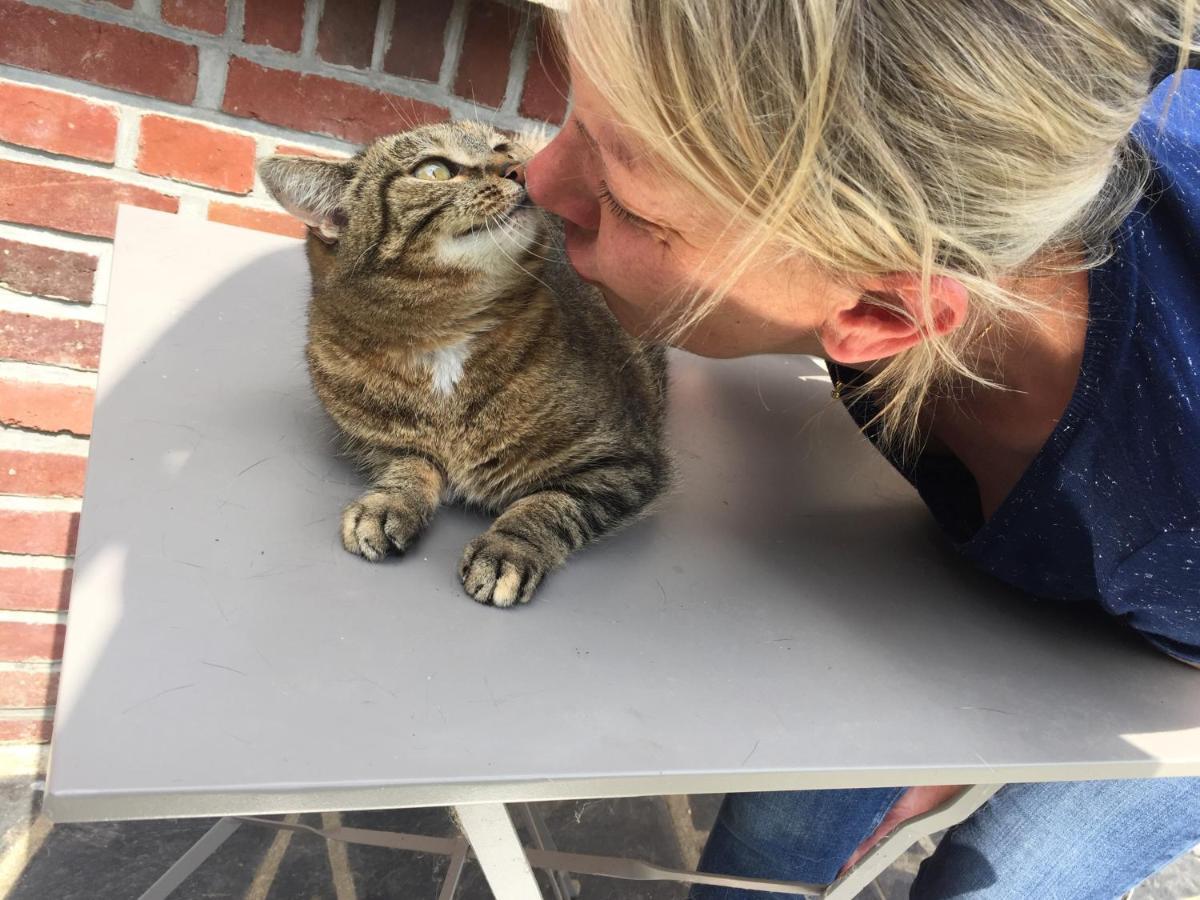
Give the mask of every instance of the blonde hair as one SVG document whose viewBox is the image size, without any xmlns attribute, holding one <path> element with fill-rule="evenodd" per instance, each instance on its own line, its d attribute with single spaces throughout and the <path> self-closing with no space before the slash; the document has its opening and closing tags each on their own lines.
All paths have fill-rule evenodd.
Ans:
<svg viewBox="0 0 1200 900">
<path fill-rule="evenodd" d="M 567 55 L 653 154 L 656 166 L 694 188 L 736 227 L 739 250 L 730 254 L 722 288 L 693 303 L 680 320 L 680 328 L 696 324 L 749 266 L 750 251 L 765 247 L 803 256 L 847 279 L 902 271 L 920 273 L 926 299 L 932 276 L 947 275 L 964 284 L 972 297 L 965 326 L 937 337 L 928 303 L 917 319 L 927 339 L 888 361 L 871 381 L 884 437 L 906 443 L 917 434 L 918 412 L 937 387 L 962 378 L 985 383 L 970 347 L 985 330 L 1044 309 L 1000 287 L 999 282 L 1064 248 L 1087 247 L 1085 267 L 1103 259 L 1104 244 L 1144 190 L 1144 166 L 1129 137 L 1162 62 L 1182 70 L 1194 45 L 1196 0 L 626 0 L 573 0 L 558 25 Z"/>
</svg>

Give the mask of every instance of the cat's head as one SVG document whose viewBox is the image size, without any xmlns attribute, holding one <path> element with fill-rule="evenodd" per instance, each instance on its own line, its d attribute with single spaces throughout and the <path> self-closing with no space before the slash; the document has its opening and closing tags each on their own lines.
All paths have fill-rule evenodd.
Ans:
<svg viewBox="0 0 1200 900">
<path fill-rule="evenodd" d="M 545 214 L 530 204 L 519 168 L 531 154 L 526 146 L 482 123 L 459 122 L 427 126 L 376 140 L 350 160 L 335 161 L 276 155 L 260 161 L 258 170 L 268 191 L 282 206 L 309 226 L 312 241 L 321 241 L 322 268 L 336 275 L 362 275 L 398 270 L 435 276 L 439 270 L 497 275 L 528 268 L 539 256 L 546 226 Z"/>
</svg>

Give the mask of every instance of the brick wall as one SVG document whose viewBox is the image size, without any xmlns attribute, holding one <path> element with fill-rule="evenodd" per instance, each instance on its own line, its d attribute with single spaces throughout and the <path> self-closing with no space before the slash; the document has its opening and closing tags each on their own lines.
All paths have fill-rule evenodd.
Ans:
<svg viewBox="0 0 1200 900">
<path fill-rule="evenodd" d="M 550 54 L 537 7 L 510 0 L 0 0 L 0 743 L 44 742 L 49 736 L 67 607 L 117 206 L 125 203 L 300 237 L 302 229 L 270 202 L 253 170 L 254 158 L 274 151 L 340 155 L 373 136 L 421 123 L 476 116 L 513 130 L 562 121 L 567 107 L 565 79 Z"/>
</svg>

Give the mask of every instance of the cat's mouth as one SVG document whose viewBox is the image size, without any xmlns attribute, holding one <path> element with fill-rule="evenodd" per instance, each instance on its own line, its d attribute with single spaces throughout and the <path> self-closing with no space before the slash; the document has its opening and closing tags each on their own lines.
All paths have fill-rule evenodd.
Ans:
<svg viewBox="0 0 1200 900">
<path fill-rule="evenodd" d="M 527 209 L 532 209 L 533 205 L 529 198 L 527 193 L 523 193 L 514 203 L 501 213 L 488 215 L 478 223 L 464 230 L 454 234 L 454 238 L 463 238 L 488 231 L 503 227 L 511 222 L 515 216 Z"/>
</svg>

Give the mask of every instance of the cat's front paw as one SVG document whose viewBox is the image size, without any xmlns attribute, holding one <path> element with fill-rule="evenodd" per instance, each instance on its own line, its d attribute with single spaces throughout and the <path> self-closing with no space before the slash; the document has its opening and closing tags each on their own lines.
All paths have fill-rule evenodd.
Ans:
<svg viewBox="0 0 1200 900">
<path fill-rule="evenodd" d="M 466 592 L 479 602 L 500 607 L 508 607 L 529 601 L 549 567 L 540 554 L 529 544 L 488 531 L 470 543 L 465 550 L 460 569 L 460 574 Z"/>
<path fill-rule="evenodd" d="M 425 525 L 425 518 L 413 510 L 401 493 L 371 492 L 364 495 L 346 507 L 342 516 L 341 535 L 345 549 L 373 561 L 381 560 L 392 548 L 403 553 Z"/>
</svg>

